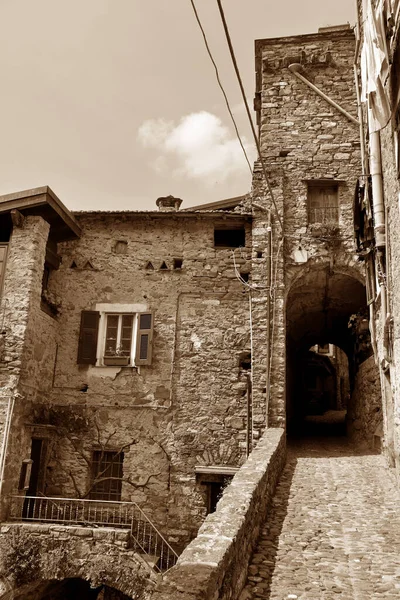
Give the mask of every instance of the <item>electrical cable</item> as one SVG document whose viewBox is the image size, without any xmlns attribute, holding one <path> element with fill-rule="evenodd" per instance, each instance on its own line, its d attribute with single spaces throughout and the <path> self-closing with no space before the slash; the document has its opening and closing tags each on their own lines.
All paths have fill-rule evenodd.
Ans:
<svg viewBox="0 0 400 600">
<path fill-rule="evenodd" d="M 245 105 L 246 111 L 250 124 L 257 150 L 267 188 L 272 200 L 278 221 L 283 233 L 283 225 L 268 176 L 266 169 L 265 163 L 262 156 L 260 144 L 254 125 L 249 108 L 240 73 L 237 63 L 230 35 L 223 9 L 221 0 L 217 0 L 217 2 L 225 33 L 232 61 L 242 95 L 243 101 Z M 192 4 L 193 0 L 191 0 Z"/>
<path fill-rule="evenodd" d="M 260 285 L 260 286 L 250 284 L 246 281 L 243 278 L 240 274 L 236 261 L 235 253 L 237 249 L 238 250 L 240 251 L 244 248 L 240 247 L 232 251 L 232 255 L 233 259 L 235 275 L 239 282 L 250 291 L 252 290 L 256 291 L 263 290 L 268 290 L 268 288 L 269 287 Z"/>
<path fill-rule="evenodd" d="M 198 25 L 201 31 L 206 48 L 210 59 L 214 67 L 217 81 L 220 88 L 224 97 L 226 105 L 232 121 L 236 134 L 248 165 L 251 174 L 253 174 L 253 170 L 240 136 L 236 122 L 231 109 L 227 95 L 223 86 L 220 79 L 218 68 L 211 52 L 204 29 L 202 25 L 195 5 L 194 0 L 190 0 Z"/>
</svg>

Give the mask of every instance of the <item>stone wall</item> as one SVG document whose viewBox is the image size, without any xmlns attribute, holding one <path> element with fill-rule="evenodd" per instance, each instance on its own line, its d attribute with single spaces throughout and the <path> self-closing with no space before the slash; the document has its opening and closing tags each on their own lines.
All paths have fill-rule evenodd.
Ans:
<svg viewBox="0 0 400 600">
<path fill-rule="evenodd" d="M 167 573 L 161 584 L 157 585 L 151 600 L 198 600 L 206 598 L 210 600 L 237 600 L 246 580 L 248 563 L 276 485 L 285 462 L 285 435 L 282 429 L 267 429 L 245 464 L 241 468 L 225 491 L 217 506 L 216 512 L 208 516 L 199 531 L 198 535 L 185 550 L 180 557 L 176 566 Z"/>
<path fill-rule="evenodd" d="M 366 445 L 371 448 L 379 449 L 380 438 L 383 436 L 382 418 L 382 406 L 381 389 L 379 371 L 375 361 L 375 357 L 373 355 L 360 364 L 355 378 L 355 382 L 347 417 L 347 421 L 348 433 L 353 440 Z"/>
<path fill-rule="evenodd" d="M 235 252 L 236 267 L 242 272 L 250 272 L 251 229 L 246 215 L 196 215 L 151 214 L 147 215 L 89 213 L 76 216 L 83 230 L 80 240 L 58 244 L 63 263 L 50 276 L 48 290 L 63 301 L 59 314 L 53 319 L 40 310 L 41 272 L 37 271 L 34 298 L 35 306 L 30 305 L 30 326 L 26 338 L 26 356 L 19 389 L 24 398 L 24 413 L 15 422 L 15 439 L 20 451 L 11 450 L 15 493 L 21 458 L 29 458 L 31 437 L 47 438 L 43 494 L 57 496 L 88 496 L 91 484 L 91 457 L 94 449 L 124 450 L 122 500 L 137 502 L 178 548 L 194 537 L 206 513 L 206 487 L 196 481 L 195 464 L 239 467 L 246 458 L 247 438 L 247 380 L 240 368 L 240 356 L 250 351 L 249 295 L 236 276 L 231 248 L 214 248 L 214 225 L 246 226 L 246 247 Z M 151 365 L 118 368 L 76 364 L 81 311 L 94 310 L 99 303 L 133 304 L 141 311 L 154 310 L 153 360 Z M 174 269 L 174 258 L 183 262 Z M 122 243 L 123 253 L 115 250 Z"/>
<path fill-rule="evenodd" d="M 256 41 L 256 102 L 261 147 L 283 228 L 283 232 L 265 183 L 260 164 L 256 163 L 253 181 L 254 224 L 253 228 L 254 250 L 257 243 L 265 247 L 265 234 L 268 220 L 267 211 L 271 208 L 273 239 L 272 263 L 273 267 L 272 294 L 274 309 L 271 318 L 273 337 L 273 353 L 268 423 L 273 426 L 283 426 L 286 419 L 286 370 L 289 378 L 292 370 L 285 358 L 291 354 L 287 344 L 315 344 L 319 337 L 334 337 L 338 319 L 342 321 L 343 336 L 347 336 L 344 324 L 346 308 L 337 301 L 339 280 L 342 276 L 350 281 L 364 283 L 363 267 L 357 261 L 353 239 L 352 206 L 355 182 L 360 173 L 360 145 L 357 126 L 298 79 L 288 68 L 289 64 L 300 63 L 302 74 L 355 118 L 357 113 L 352 64 L 355 44 L 352 29 L 344 27 L 335 31 L 322 28 L 318 34 Z M 337 184 L 339 213 L 337 227 L 308 222 L 308 181 L 327 180 Z M 267 315 L 267 298 L 254 294 L 253 303 L 256 324 L 260 322 L 260 329 L 254 332 L 257 356 L 266 356 L 266 325 L 260 314 Z M 304 322 L 309 321 L 312 340 L 291 339 L 297 328 L 297 319 Z M 255 383 L 255 405 L 263 406 L 262 385 Z M 261 273 L 260 281 L 265 282 L 265 272 L 255 259 L 253 263 L 253 274 Z M 319 339 L 345 347 L 347 340 Z M 328 312 L 327 325 L 317 323 Z M 299 310 L 292 304 L 297 297 Z M 261 373 L 259 381 L 265 376 Z"/>
<path fill-rule="evenodd" d="M 400 193 L 400 185 L 395 158 L 395 121 L 390 121 L 386 127 L 380 132 L 384 191 L 387 220 L 386 238 L 388 305 L 388 312 L 392 320 L 391 339 L 389 343 L 393 348 L 388 352 L 384 347 L 384 341 L 388 331 L 383 322 L 382 314 L 379 308 L 379 301 L 376 307 L 376 324 L 378 335 L 379 360 L 390 357 L 391 363 L 387 372 L 382 374 L 382 386 L 385 399 L 385 447 L 390 464 L 395 465 L 400 478 L 400 317 L 400 282 L 398 266 L 400 262 L 400 236 L 398 224 L 400 207 L 399 203 Z M 397 62 L 392 65 L 399 71 Z"/>
<path fill-rule="evenodd" d="M 399 88 L 400 74 L 399 70 L 400 50 L 399 42 L 400 16 L 398 12 L 388 22 L 386 39 L 389 58 L 389 74 L 385 79 L 384 85 L 391 111 L 391 120 L 379 131 L 381 151 L 384 199 L 386 223 L 386 245 L 381 273 L 385 272 L 387 288 L 387 315 L 382 300 L 385 290 L 378 294 L 371 308 L 371 313 L 375 332 L 377 361 L 379 366 L 383 403 L 383 420 L 384 430 L 383 449 L 391 466 L 396 466 L 398 477 L 400 473 L 400 346 L 399 342 L 400 322 L 399 318 L 400 304 L 400 283 L 398 267 L 400 258 L 400 237 L 398 223 L 400 185 L 396 151 L 399 121 Z M 359 0 L 357 3 L 361 29 L 361 44 L 363 41 L 363 25 L 365 17 L 363 13 L 363 3 Z M 366 123 L 366 109 L 364 104 L 364 130 L 365 144 L 368 152 L 368 127 Z M 373 1 L 373 6 L 377 7 L 377 2 Z M 393 20 L 397 15 L 397 22 Z"/>
<path fill-rule="evenodd" d="M 29 216 L 18 226 L 14 227 L 10 242 L 5 274 L 2 304 L 3 330 L 3 348 L 0 364 L 1 399 L 4 406 L 7 402 L 11 419 L 3 486 L 3 497 L 12 490 L 16 489 L 22 458 L 29 457 L 30 432 L 25 428 L 30 405 L 35 401 L 42 390 L 50 387 L 52 379 L 52 352 L 55 346 L 55 326 L 50 317 L 43 315 L 40 307 L 43 270 L 49 229 L 49 224 L 40 217 Z M 5 449 L 6 440 L 3 434 L 2 441 Z"/>
<path fill-rule="evenodd" d="M 13 597 L 19 591 L 28 593 L 31 587 L 40 582 L 73 578 L 80 578 L 90 582 L 93 587 L 107 585 L 125 594 L 134 600 L 144 600 L 149 599 L 157 581 L 157 577 L 141 557 L 129 548 L 129 531 L 55 525 L 27 523 L 23 524 L 3 523 L 0 529 L 0 593 L 2 598 Z"/>
</svg>

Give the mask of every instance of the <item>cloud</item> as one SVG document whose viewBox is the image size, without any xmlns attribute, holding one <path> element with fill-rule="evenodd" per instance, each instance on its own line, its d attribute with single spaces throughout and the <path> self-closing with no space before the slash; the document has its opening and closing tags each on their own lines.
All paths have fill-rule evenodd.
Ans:
<svg viewBox="0 0 400 600">
<path fill-rule="evenodd" d="M 144 122 L 138 130 L 138 139 L 144 147 L 156 149 L 160 152 L 152 164 L 157 172 L 172 170 L 173 176 L 194 179 L 217 178 L 222 182 L 237 175 L 242 175 L 248 168 L 243 152 L 236 137 L 232 137 L 229 130 L 216 115 L 204 111 L 184 116 L 178 124 L 162 119 L 149 120 Z M 242 137 L 242 141 L 251 162 L 255 160 L 255 151 L 253 146 L 249 144 L 246 138 Z"/>
</svg>

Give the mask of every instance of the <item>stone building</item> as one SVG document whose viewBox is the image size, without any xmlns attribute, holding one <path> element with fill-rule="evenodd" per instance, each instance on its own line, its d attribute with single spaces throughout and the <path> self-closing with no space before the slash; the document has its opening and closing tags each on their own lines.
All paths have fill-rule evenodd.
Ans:
<svg viewBox="0 0 400 600">
<path fill-rule="evenodd" d="M 48 187 L 0 197 L 2 303 L 0 316 L 1 460 L 2 525 L 0 535 L 3 597 L 65 597 L 79 593 L 81 597 L 174 599 L 183 595 L 191 569 L 211 542 L 224 558 L 209 562 L 198 571 L 210 599 L 219 597 L 211 585 L 220 586 L 222 599 L 238 591 L 259 524 L 260 508 L 270 500 L 285 457 L 285 428 L 301 435 L 309 408 L 297 391 L 299 368 L 307 376 L 309 348 L 332 346 L 341 361 L 328 369 L 333 379 L 344 381 L 340 400 L 328 408 L 347 410 L 347 434 L 370 447 L 382 439 L 384 448 L 390 448 L 390 409 L 387 397 L 382 410 L 379 369 L 371 350 L 364 265 L 354 245 L 353 206 L 354 190 L 362 172 L 357 96 L 354 84 L 354 34 L 348 25 L 321 29 L 316 34 L 256 41 L 256 110 L 263 159 L 255 163 L 252 195 L 182 210 L 179 198 L 158 198 L 158 211 L 70 212 Z M 180 562 L 161 583 L 151 568 L 167 571 L 190 540 Z M 232 477 L 217 512 L 207 517 Z M 240 530 L 227 519 L 232 512 L 240 522 Z M 376 339 L 384 335 L 377 324 Z"/>
<path fill-rule="evenodd" d="M 376 361 L 379 366 L 380 383 L 382 391 L 384 415 L 385 451 L 390 465 L 399 473 L 400 463 L 400 357 L 399 336 L 400 296 L 398 270 L 400 251 L 400 240 L 398 222 L 400 195 L 399 179 L 400 175 L 399 141 L 400 119 L 400 6 L 398 1 L 383 2 L 357 0 L 358 20 L 355 59 L 360 72 L 359 88 L 361 97 L 360 112 L 360 136 L 363 158 L 355 205 L 355 230 L 358 242 L 358 252 L 365 266 L 370 316 L 370 326 Z"/>
</svg>

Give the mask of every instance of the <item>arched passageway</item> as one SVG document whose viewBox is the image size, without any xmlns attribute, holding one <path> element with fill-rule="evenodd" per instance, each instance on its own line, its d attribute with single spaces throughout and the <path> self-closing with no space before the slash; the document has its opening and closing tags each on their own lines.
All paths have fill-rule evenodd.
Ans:
<svg viewBox="0 0 400 600">
<path fill-rule="evenodd" d="M 286 407 L 288 434 L 307 435 L 314 433 L 325 435 L 332 434 L 346 434 L 346 414 L 351 408 L 352 397 L 355 387 L 357 369 L 360 363 L 372 353 L 369 342 L 367 351 L 359 343 L 360 338 L 352 324 L 355 315 L 366 322 L 368 332 L 367 309 L 365 287 L 355 276 L 345 273 L 332 271 L 330 267 L 311 269 L 295 282 L 290 290 L 287 300 L 286 316 L 287 328 L 287 364 Z"/>
<path fill-rule="evenodd" d="M 132 600 L 127 596 L 113 588 L 103 585 L 99 586 L 93 585 L 89 582 L 83 579 L 77 578 L 69 578 L 61 580 L 38 581 L 32 584 L 26 585 L 3 596 L 4 600 L 8 598 L 15 600 L 112 600 Z"/>
</svg>

